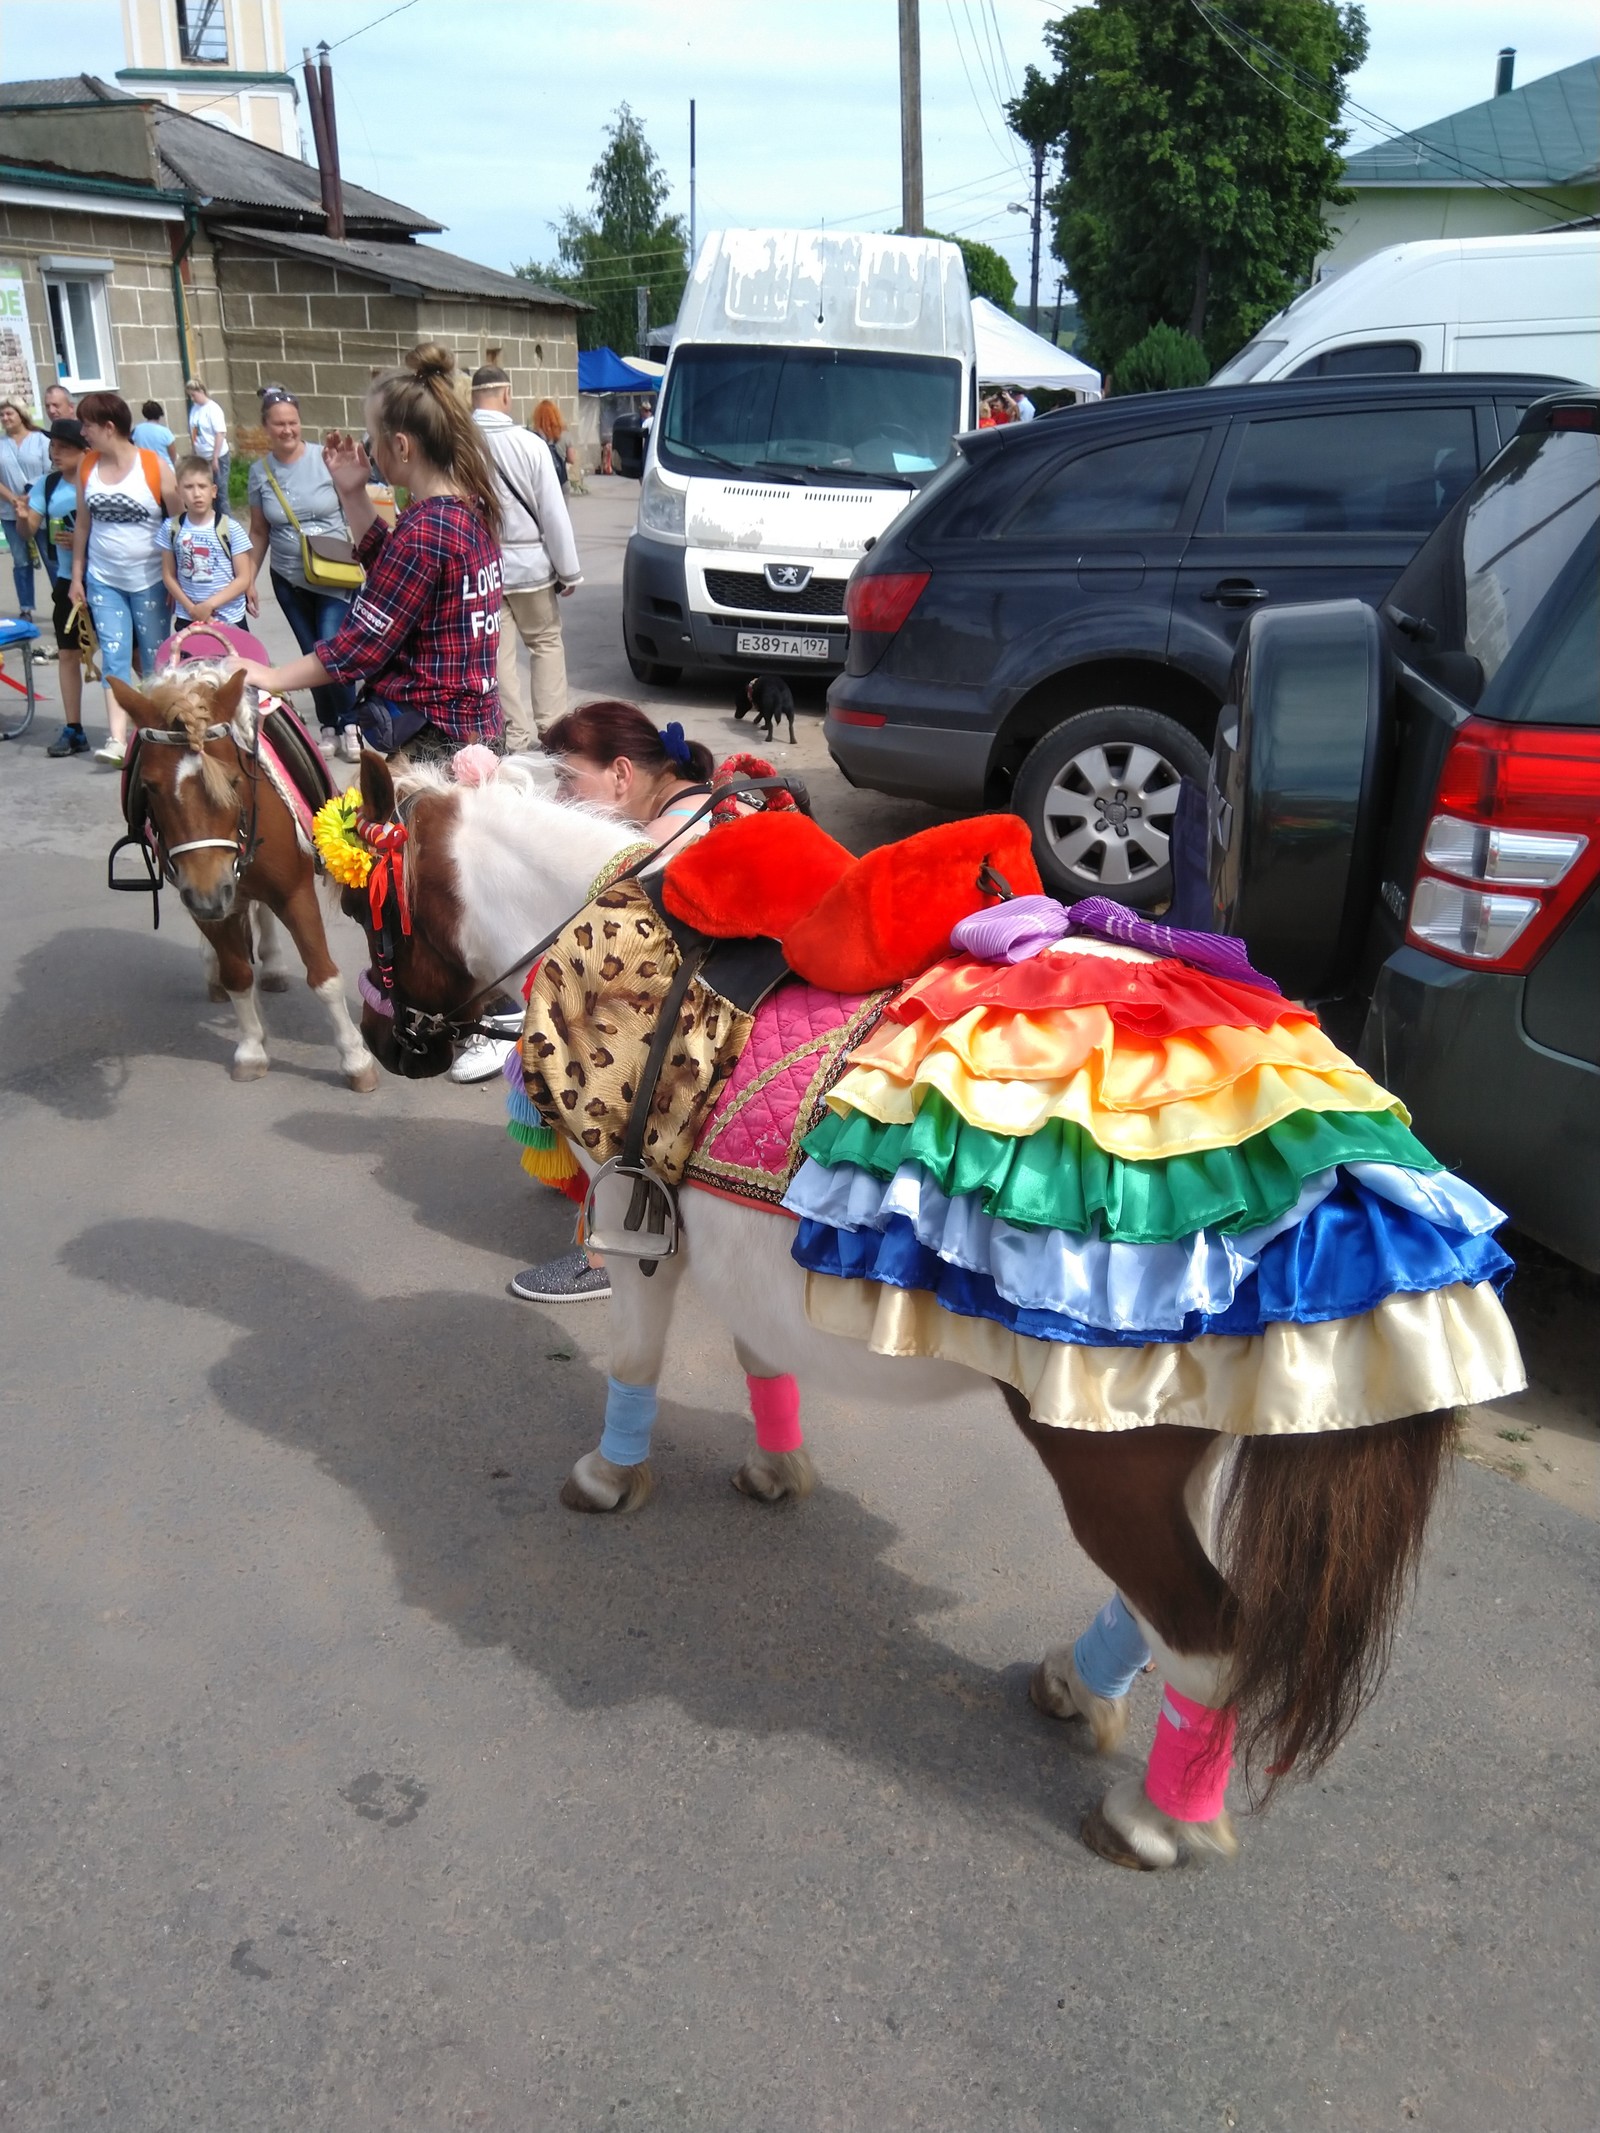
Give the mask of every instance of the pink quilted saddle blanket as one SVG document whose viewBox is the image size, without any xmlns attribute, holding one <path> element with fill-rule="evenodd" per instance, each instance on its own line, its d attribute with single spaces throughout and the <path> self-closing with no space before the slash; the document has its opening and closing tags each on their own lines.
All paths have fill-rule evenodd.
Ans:
<svg viewBox="0 0 1600 2133">
<path fill-rule="evenodd" d="M 878 1023 L 893 990 L 857 995 L 835 993 L 795 980 L 778 987 L 757 1009 L 750 1039 L 702 1127 L 685 1172 L 685 1183 L 776 1211 L 802 1160 L 801 1143 L 821 1118 L 828 1093 L 845 1068 L 849 1055 Z"/>
</svg>

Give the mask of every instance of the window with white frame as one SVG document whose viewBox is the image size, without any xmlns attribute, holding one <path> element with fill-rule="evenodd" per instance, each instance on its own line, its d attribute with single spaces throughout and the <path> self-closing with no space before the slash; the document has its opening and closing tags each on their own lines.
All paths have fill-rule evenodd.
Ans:
<svg viewBox="0 0 1600 2133">
<path fill-rule="evenodd" d="M 115 385 L 115 372 L 103 273 L 74 273 L 48 269 L 42 273 L 58 376 L 73 393 Z"/>
</svg>

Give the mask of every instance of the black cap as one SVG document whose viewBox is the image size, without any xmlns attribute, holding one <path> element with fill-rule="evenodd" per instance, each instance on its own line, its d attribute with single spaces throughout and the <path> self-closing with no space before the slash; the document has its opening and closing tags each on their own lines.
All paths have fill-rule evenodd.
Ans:
<svg viewBox="0 0 1600 2133">
<path fill-rule="evenodd" d="M 75 418 L 59 418 L 51 422 L 48 433 L 51 442 L 58 442 L 81 449 L 86 448 L 86 440 L 81 422 Z"/>
</svg>

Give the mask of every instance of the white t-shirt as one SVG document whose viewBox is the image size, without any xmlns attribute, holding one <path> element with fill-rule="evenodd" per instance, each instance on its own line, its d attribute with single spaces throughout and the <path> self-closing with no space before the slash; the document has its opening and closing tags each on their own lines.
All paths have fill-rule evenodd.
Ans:
<svg viewBox="0 0 1600 2133">
<path fill-rule="evenodd" d="M 208 399 L 201 404 L 191 406 L 189 413 L 189 429 L 196 454 L 211 461 L 216 450 L 227 450 L 226 418 L 222 409 L 214 400 Z"/>
<path fill-rule="evenodd" d="M 120 591 L 135 592 L 163 583 L 157 536 L 166 519 L 163 505 L 151 493 L 142 459 L 137 454 L 127 474 L 119 481 L 107 481 L 98 462 L 90 470 L 83 490 L 90 521 L 86 565 L 88 573 Z"/>
</svg>

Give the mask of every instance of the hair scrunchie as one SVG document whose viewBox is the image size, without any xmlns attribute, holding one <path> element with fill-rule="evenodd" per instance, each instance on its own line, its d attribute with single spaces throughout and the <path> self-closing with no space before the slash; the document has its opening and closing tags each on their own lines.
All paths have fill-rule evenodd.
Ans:
<svg viewBox="0 0 1600 2133">
<path fill-rule="evenodd" d="M 692 758 L 689 744 L 680 721 L 671 721 L 662 731 L 661 738 L 667 754 L 676 764 L 685 769 L 692 768 Z"/>
</svg>

